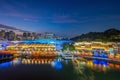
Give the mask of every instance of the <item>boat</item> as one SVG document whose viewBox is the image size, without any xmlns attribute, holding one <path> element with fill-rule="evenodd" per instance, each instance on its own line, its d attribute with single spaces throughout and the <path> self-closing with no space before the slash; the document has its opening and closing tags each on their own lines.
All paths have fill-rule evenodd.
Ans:
<svg viewBox="0 0 120 80">
<path fill-rule="evenodd" d="M 64 53 L 61 55 L 63 59 L 67 60 L 71 60 L 75 59 L 74 55 L 69 53 Z"/>
</svg>

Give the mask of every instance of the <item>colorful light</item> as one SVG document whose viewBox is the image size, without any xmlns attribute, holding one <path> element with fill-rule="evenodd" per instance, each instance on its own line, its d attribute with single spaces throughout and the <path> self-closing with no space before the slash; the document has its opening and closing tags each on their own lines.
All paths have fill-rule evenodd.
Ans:
<svg viewBox="0 0 120 80">
<path fill-rule="evenodd" d="M 4 62 L 0 64 L 0 67 L 4 67 L 2 68 L 9 67 L 11 65 L 12 61 L 8 61 L 10 62 Z"/>
<path fill-rule="evenodd" d="M 55 60 L 57 61 L 54 61 L 50 64 L 57 70 L 61 70 L 63 67 L 62 62 L 59 60 Z"/>
</svg>

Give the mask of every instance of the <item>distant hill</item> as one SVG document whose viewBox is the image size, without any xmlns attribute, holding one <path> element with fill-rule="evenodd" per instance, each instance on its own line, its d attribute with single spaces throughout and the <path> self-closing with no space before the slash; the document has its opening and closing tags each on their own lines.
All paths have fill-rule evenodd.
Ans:
<svg viewBox="0 0 120 80">
<path fill-rule="evenodd" d="M 78 41 L 104 41 L 102 42 L 106 41 L 105 42 L 109 41 L 109 42 L 113 41 L 120 42 L 120 30 L 114 29 L 116 28 L 113 28 L 109 29 L 103 32 L 90 32 L 86 34 L 82 34 L 82 35 L 72 38 L 71 39 L 71 40 Z"/>
<path fill-rule="evenodd" d="M 10 30 L 15 31 L 26 32 L 30 32 L 28 31 L 27 31 L 15 28 L 15 27 L 8 26 L 6 25 L 0 24 L 0 30 L 6 30 L 10 31 Z"/>
</svg>

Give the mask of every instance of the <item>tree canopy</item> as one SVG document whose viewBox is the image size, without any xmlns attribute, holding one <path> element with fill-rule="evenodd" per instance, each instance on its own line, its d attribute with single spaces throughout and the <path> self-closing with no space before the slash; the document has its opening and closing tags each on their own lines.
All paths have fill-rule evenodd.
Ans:
<svg viewBox="0 0 120 80">
<path fill-rule="evenodd" d="M 65 43 L 64 42 L 62 51 L 74 51 L 75 49 L 74 45 L 72 44 Z"/>
<path fill-rule="evenodd" d="M 106 42 L 112 42 L 113 41 L 120 42 L 120 30 L 118 30 L 113 28 L 108 30 L 107 30 L 103 32 L 90 32 L 86 34 L 83 34 L 79 36 L 72 38 L 72 40 L 77 41 L 89 41 L 87 42 L 91 41 L 95 41 Z"/>
</svg>

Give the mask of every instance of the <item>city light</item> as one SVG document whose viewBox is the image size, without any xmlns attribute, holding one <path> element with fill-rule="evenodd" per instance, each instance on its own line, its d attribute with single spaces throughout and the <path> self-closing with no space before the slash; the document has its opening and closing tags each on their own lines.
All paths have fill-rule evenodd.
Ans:
<svg viewBox="0 0 120 80">
<path fill-rule="evenodd" d="M 61 61 L 57 59 L 58 60 L 56 60 L 52 62 L 51 63 L 52 67 L 56 69 L 56 70 L 60 70 L 64 67 L 63 66 Z"/>
</svg>

